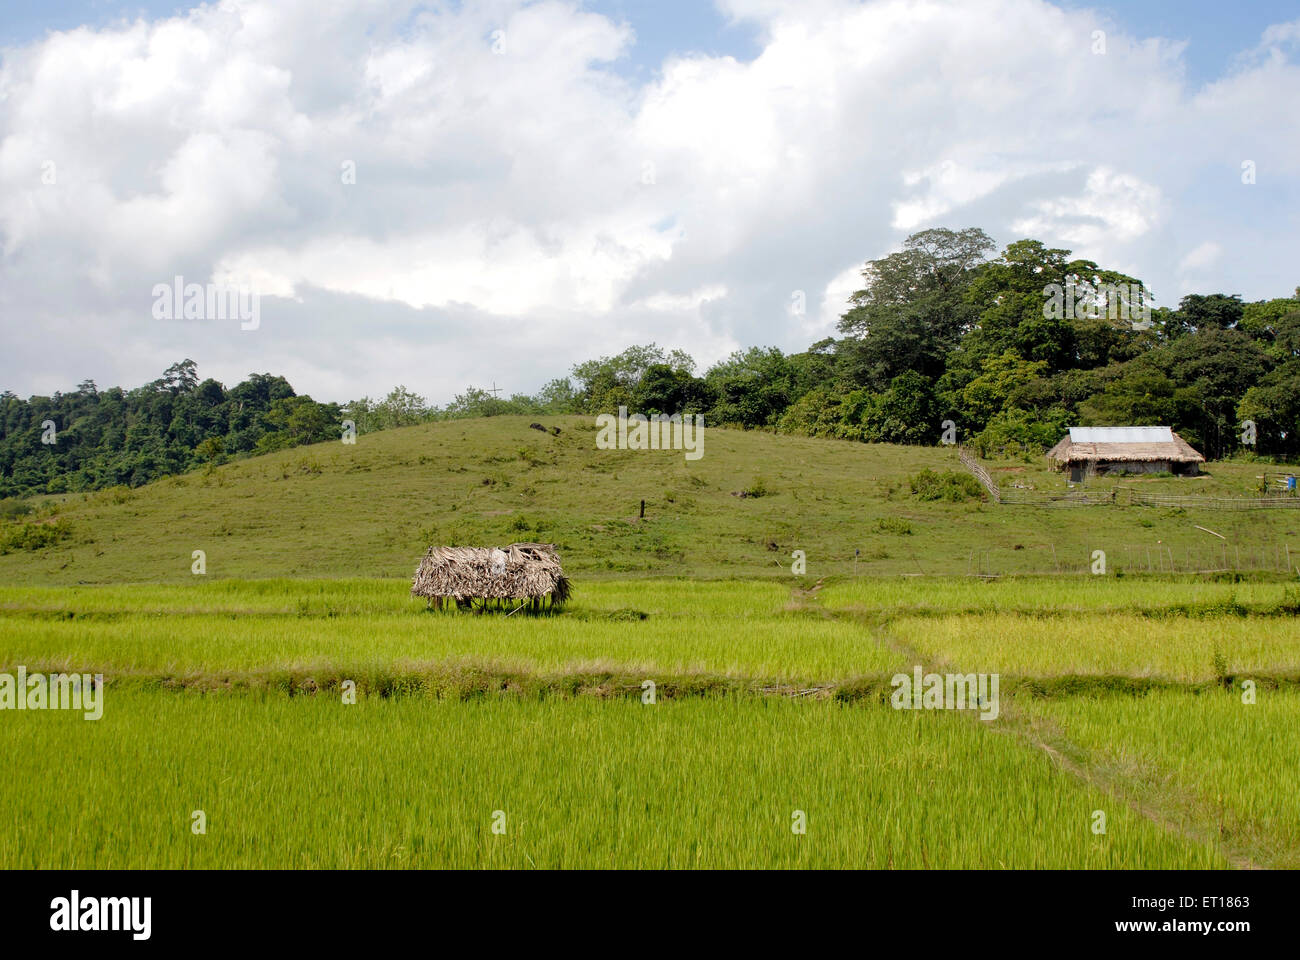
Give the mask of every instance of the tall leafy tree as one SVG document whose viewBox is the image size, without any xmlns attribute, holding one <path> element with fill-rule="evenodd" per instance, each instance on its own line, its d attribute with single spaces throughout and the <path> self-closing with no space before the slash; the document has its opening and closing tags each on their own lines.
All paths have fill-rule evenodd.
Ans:
<svg viewBox="0 0 1300 960">
<path fill-rule="evenodd" d="M 934 379 L 942 373 L 945 356 L 976 320 L 976 310 L 963 296 L 976 271 L 994 247 L 993 241 L 978 227 L 955 231 L 938 228 L 915 233 L 904 241 L 902 251 L 866 263 L 862 272 L 865 285 L 850 298 L 851 308 L 840 318 L 838 329 L 847 336 L 840 349 L 841 372 L 850 383 L 882 390 L 896 377 L 910 370 Z"/>
</svg>

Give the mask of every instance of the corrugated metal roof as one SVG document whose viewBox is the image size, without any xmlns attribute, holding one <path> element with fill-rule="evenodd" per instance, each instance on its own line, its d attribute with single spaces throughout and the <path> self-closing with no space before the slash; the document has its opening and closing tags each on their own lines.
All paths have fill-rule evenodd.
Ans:
<svg viewBox="0 0 1300 960">
<path fill-rule="evenodd" d="M 1167 426 L 1127 426 L 1123 427 L 1069 427 L 1070 440 L 1074 443 L 1172 443 L 1174 439 L 1171 428 Z"/>
</svg>

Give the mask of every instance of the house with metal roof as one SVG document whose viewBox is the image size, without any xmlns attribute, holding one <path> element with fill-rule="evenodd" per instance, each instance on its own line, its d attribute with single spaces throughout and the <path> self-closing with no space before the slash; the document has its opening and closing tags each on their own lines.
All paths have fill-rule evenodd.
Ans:
<svg viewBox="0 0 1300 960">
<path fill-rule="evenodd" d="M 1123 473 L 1167 473 L 1181 475 L 1196 475 L 1205 457 L 1193 448 L 1167 426 L 1118 426 L 1114 427 L 1071 427 L 1068 434 L 1046 454 L 1061 469 L 1069 470 L 1071 481 L 1077 482 L 1090 474 Z"/>
</svg>

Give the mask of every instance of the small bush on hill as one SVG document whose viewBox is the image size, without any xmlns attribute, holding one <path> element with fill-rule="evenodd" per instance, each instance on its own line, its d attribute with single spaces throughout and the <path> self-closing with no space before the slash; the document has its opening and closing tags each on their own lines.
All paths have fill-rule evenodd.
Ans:
<svg viewBox="0 0 1300 960">
<path fill-rule="evenodd" d="M 0 555 L 21 550 L 39 550 L 67 539 L 71 534 L 70 524 L 63 520 L 58 520 L 51 523 L 25 523 L 9 525 L 0 529 Z"/>
<path fill-rule="evenodd" d="M 982 499 L 985 493 L 978 480 L 968 473 L 951 471 L 937 472 L 927 468 L 909 478 L 909 485 L 913 496 L 922 501 L 937 501 L 960 502 L 973 499 Z"/>
<path fill-rule="evenodd" d="M 913 531 L 910 523 L 904 519 L 893 517 L 883 517 L 878 519 L 877 524 L 879 532 L 901 535 L 911 535 Z"/>
<path fill-rule="evenodd" d="M 25 516 L 33 512 L 31 504 L 16 498 L 0 499 L 0 519 L 15 519 L 21 516 Z"/>
</svg>

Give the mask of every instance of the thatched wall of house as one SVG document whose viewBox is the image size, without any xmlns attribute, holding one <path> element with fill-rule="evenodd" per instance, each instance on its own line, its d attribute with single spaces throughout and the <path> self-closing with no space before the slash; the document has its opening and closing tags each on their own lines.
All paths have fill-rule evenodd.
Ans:
<svg viewBox="0 0 1300 960">
<path fill-rule="evenodd" d="M 565 603 L 571 592 L 569 580 L 565 577 L 554 544 L 516 543 L 504 548 L 455 547 L 431 546 L 417 568 L 411 590 L 412 595 L 425 597 L 437 608 L 452 601 L 463 608 L 477 602 L 484 606 L 494 602 L 502 606 L 527 604 L 536 609 L 547 599 L 553 605 Z"/>
</svg>

